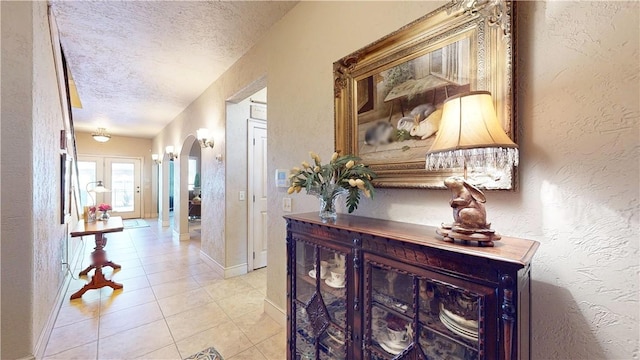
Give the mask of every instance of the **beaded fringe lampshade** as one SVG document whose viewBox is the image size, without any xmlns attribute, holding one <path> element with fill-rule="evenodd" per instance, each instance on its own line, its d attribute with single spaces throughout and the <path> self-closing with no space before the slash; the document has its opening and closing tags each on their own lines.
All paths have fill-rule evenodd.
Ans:
<svg viewBox="0 0 640 360">
<path fill-rule="evenodd" d="M 453 209 L 454 223 L 444 224 L 436 232 L 441 240 L 452 242 L 460 239 L 465 245 L 471 241 L 480 246 L 493 246 L 495 241 L 500 240 L 501 236 L 494 231 L 486 220 L 485 197 L 481 190 L 467 181 L 467 167 L 485 167 L 504 168 L 508 166 L 517 166 L 519 155 L 517 146 L 507 135 L 498 121 L 490 92 L 484 91 L 475 91 L 450 97 L 444 102 L 441 122 L 435 141 L 426 156 L 426 170 L 446 168 L 464 168 L 464 179 L 454 176 L 448 178 L 444 181 L 445 185 L 452 193 L 450 204 Z"/>
<path fill-rule="evenodd" d="M 465 177 L 467 166 L 475 167 L 492 166 L 498 168 L 509 166 L 517 166 L 519 157 L 517 145 L 508 137 L 498 121 L 490 93 L 486 91 L 476 91 L 453 96 L 447 99 L 444 104 L 440 127 L 434 142 L 426 156 L 426 170 L 432 170 L 450 168 L 465 168 Z"/>
</svg>

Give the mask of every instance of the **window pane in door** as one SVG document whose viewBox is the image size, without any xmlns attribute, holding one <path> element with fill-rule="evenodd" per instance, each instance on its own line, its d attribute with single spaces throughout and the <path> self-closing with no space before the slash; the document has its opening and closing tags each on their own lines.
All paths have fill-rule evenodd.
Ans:
<svg viewBox="0 0 640 360">
<path fill-rule="evenodd" d="M 111 194 L 112 199 L 111 204 L 114 212 L 129 212 L 134 211 L 134 196 L 135 190 L 134 173 L 134 164 L 130 163 L 112 163 L 111 174 L 112 183 Z"/>
<path fill-rule="evenodd" d="M 189 158 L 188 163 L 188 189 L 189 191 L 194 190 L 195 183 L 195 179 L 197 172 L 197 160 L 192 158 Z"/>
<path fill-rule="evenodd" d="M 91 198 L 95 194 L 88 194 L 87 189 L 88 184 L 96 181 L 97 166 L 96 162 L 86 161 L 77 161 L 80 188 L 80 192 L 81 202 L 82 206 L 88 206 L 95 205 L 95 198 Z M 90 185 L 90 190 L 92 188 Z"/>
</svg>

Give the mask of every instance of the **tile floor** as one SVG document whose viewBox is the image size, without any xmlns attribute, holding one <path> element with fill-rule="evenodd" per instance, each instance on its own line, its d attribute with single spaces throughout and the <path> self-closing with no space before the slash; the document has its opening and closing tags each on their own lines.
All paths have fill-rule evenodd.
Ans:
<svg viewBox="0 0 640 360">
<path fill-rule="evenodd" d="M 45 351 L 45 359 L 183 359 L 211 346 L 215 347 L 226 360 L 285 360 L 286 333 L 284 329 L 263 312 L 263 303 L 266 292 L 266 270 L 262 269 L 237 278 L 223 279 L 199 258 L 200 243 L 198 226 L 191 228 L 192 241 L 172 241 L 172 228 L 161 228 L 155 220 L 149 220 L 150 227 L 131 229 L 107 235 L 107 254 L 109 259 L 123 267 L 114 273 L 109 267 L 104 269 L 105 276 L 123 284 L 124 289 L 115 291 L 107 287 L 86 292 L 81 299 L 70 301 L 69 296 L 86 284 L 86 279 L 72 280 L 69 287 Z M 89 263 L 89 255 L 94 245 L 92 237 L 85 237 L 86 246 L 82 263 L 73 271 L 74 276 Z"/>
</svg>

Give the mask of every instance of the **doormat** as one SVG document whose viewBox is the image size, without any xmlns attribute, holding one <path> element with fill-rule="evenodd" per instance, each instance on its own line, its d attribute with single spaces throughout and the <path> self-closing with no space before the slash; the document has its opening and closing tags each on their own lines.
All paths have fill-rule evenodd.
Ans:
<svg viewBox="0 0 640 360">
<path fill-rule="evenodd" d="M 208 348 L 203 350 L 195 354 L 184 359 L 185 360 L 223 360 L 223 357 L 216 351 L 214 347 L 210 347 Z"/>
<path fill-rule="evenodd" d="M 127 220 L 124 220 L 123 223 L 125 229 L 141 228 L 145 227 L 149 227 L 149 225 L 145 220 L 141 219 L 131 219 Z"/>
</svg>

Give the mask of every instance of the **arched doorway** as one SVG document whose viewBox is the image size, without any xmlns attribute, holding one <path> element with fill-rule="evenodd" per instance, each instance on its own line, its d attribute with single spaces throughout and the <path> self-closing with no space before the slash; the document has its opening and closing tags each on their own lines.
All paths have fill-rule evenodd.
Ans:
<svg viewBox="0 0 640 360">
<path fill-rule="evenodd" d="M 197 153 L 197 157 L 200 158 L 200 151 L 198 142 L 194 135 L 188 135 L 185 139 L 183 143 L 178 156 L 174 161 L 174 166 L 175 170 L 174 177 L 174 236 L 181 240 L 190 240 L 189 229 L 189 211 L 190 207 L 189 190 L 190 185 L 193 185 L 194 179 L 189 179 L 189 168 L 190 158 L 194 157 L 193 153 Z"/>
</svg>

